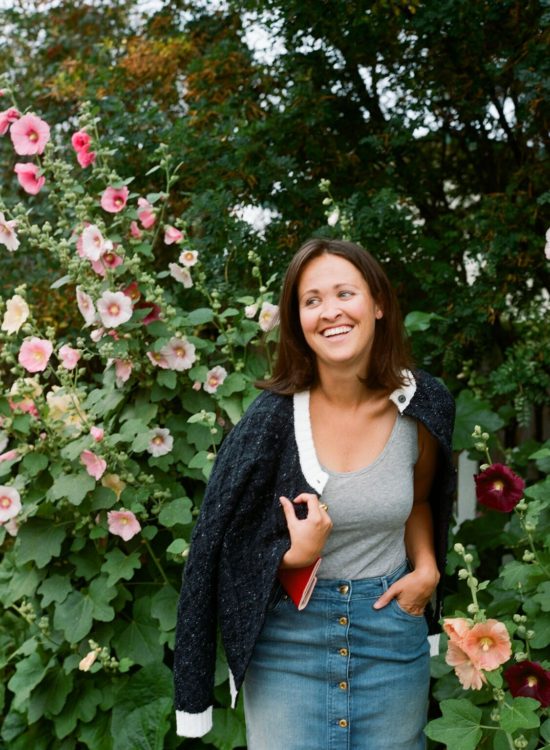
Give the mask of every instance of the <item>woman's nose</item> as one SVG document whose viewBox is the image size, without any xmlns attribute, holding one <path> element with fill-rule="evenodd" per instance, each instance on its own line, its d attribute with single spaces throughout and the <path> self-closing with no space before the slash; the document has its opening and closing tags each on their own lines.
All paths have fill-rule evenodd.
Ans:
<svg viewBox="0 0 550 750">
<path fill-rule="evenodd" d="M 342 313 L 340 307 L 336 301 L 328 301 L 324 303 L 321 312 L 321 317 L 327 320 L 334 320 L 338 318 Z"/>
</svg>

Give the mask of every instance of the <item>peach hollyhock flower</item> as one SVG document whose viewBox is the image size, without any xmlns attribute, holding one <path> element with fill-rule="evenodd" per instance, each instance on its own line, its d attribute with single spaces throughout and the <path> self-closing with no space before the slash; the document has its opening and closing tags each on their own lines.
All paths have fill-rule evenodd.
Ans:
<svg viewBox="0 0 550 750">
<path fill-rule="evenodd" d="M 14 167 L 14 171 L 17 175 L 20 185 L 28 194 L 35 195 L 41 190 L 45 183 L 45 176 L 39 176 L 39 168 L 35 165 L 31 163 L 16 163 Z"/>
<path fill-rule="evenodd" d="M 539 701 L 542 707 L 546 707 L 550 706 L 550 671 L 546 669 L 539 663 L 526 660 L 511 666 L 504 671 L 504 677 L 508 684 L 513 697 L 529 697 Z"/>
<path fill-rule="evenodd" d="M 164 230 L 164 240 L 165 244 L 170 245 L 176 243 L 178 243 L 183 240 L 183 233 L 176 228 L 170 225 L 165 225 Z"/>
<path fill-rule="evenodd" d="M 463 638 L 460 645 L 476 667 L 489 671 L 496 668 L 511 658 L 511 646 L 510 637 L 504 624 L 494 619 L 489 619 L 485 622 L 475 624 Z"/>
<path fill-rule="evenodd" d="M 443 628 L 449 639 L 457 643 L 460 643 L 464 637 L 470 630 L 471 624 L 466 618 L 445 618 L 443 624 Z"/>
<path fill-rule="evenodd" d="M 505 465 L 497 463 L 492 465 L 474 477 L 476 486 L 476 496 L 479 503 L 487 507 L 503 512 L 511 512 L 522 498 L 525 485 L 524 480 Z"/>
<path fill-rule="evenodd" d="M 19 353 L 18 358 L 19 363 L 30 373 L 41 372 L 45 370 L 49 362 L 53 350 L 53 346 L 50 341 L 36 337 L 32 337 L 22 343 Z"/>
<path fill-rule="evenodd" d="M 138 205 L 141 210 L 138 210 L 138 217 L 144 229 L 148 229 L 153 226 L 156 221 L 156 216 L 154 212 L 154 207 L 149 201 L 144 198 L 140 197 L 138 200 Z"/>
<path fill-rule="evenodd" d="M 97 314 L 92 298 L 79 286 L 76 286 L 76 292 L 77 306 L 84 319 L 87 327 L 96 322 Z"/>
<path fill-rule="evenodd" d="M 91 667 L 95 662 L 101 650 L 100 648 L 96 648 L 89 652 L 79 663 L 78 669 L 85 672 L 89 671 Z"/>
<path fill-rule="evenodd" d="M 91 136 L 84 130 L 80 130 L 72 135 L 71 139 L 71 143 L 74 149 L 77 153 L 83 150 L 87 150 L 89 148 L 91 141 Z"/>
<path fill-rule="evenodd" d="M 141 526 L 133 512 L 124 509 L 118 511 L 109 511 L 107 515 L 109 532 L 115 535 L 120 536 L 124 541 L 128 541 L 141 531 Z"/>
<path fill-rule="evenodd" d="M 183 265 L 187 267 L 191 267 L 195 265 L 198 261 L 198 251 L 194 250 L 183 250 L 179 257 L 179 262 Z"/>
<path fill-rule="evenodd" d="M 466 689 L 480 690 L 487 681 L 485 676 L 481 670 L 474 664 L 467 653 L 456 643 L 450 640 L 447 647 L 447 651 L 445 659 L 447 663 L 455 669 L 455 672 L 463 688 Z"/>
<path fill-rule="evenodd" d="M 90 434 L 94 440 L 96 442 L 100 442 L 103 440 L 104 436 L 104 429 L 100 427 L 94 426 L 93 425 L 90 429 Z"/>
<path fill-rule="evenodd" d="M 83 149 L 77 153 L 77 160 L 79 164 L 82 168 L 86 168 L 95 162 L 96 156 L 96 152 Z"/>
<path fill-rule="evenodd" d="M 278 324 L 278 313 L 279 309 L 277 305 L 272 304 L 268 302 L 264 302 L 260 311 L 259 320 L 260 327 L 265 333 L 271 330 Z"/>
<path fill-rule="evenodd" d="M 116 359 L 114 360 L 115 366 L 116 383 L 117 387 L 121 387 L 130 377 L 133 368 L 133 364 L 131 360 Z"/>
<path fill-rule="evenodd" d="M 100 230 L 96 225 L 91 224 L 86 226 L 81 235 L 81 242 L 78 246 L 81 251 L 82 256 L 92 261 L 97 261 L 107 249 L 112 249 L 112 245 L 107 246 L 107 244 Z"/>
<path fill-rule="evenodd" d="M 88 474 L 97 480 L 101 479 L 107 467 L 106 461 L 89 450 L 84 450 L 80 455 L 80 461 L 85 467 Z"/>
<path fill-rule="evenodd" d="M 1 327 L 2 330 L 10 334 L 18 332 L 21 327 L 29 317 L 30 311 L 26 301 L 19 295 L 15 295 L 7 301 L 3 321 Z"/>
<path fill-rule="evenodd" d="M 47 123 L 35 115 L 31 114 L 26 114 L 21 117 L 12 124 L 10 130 L 10 136 L 15 150 L 18 155 L 29 155 L 42 154 L 46 145 L 50 138 L 50 129 Z"/>
<path fill-rule="evenodd" d="M 0 136 L 4 135 L 7 133 L 9 126 L 19 118 L 20 114 L 18 110 L 14 108 L 10 108 L 1 112 L 0 113 Z"/>
<path fill-rule="evenodd" d="M 61 364 L 65 369 L 70 370 L 74 369 L 81 357 L 81 354 L 79 350 L 73 348 L 68 345 L 63 345 L 59 350 L 59 355 L 61 359 Z"/>
<path fill-rule="evenodd" d="M 19 492 L 13 487 L 0 485 L 0 523 L 3 524 L 16 516 L 20 511 L 22 506 L 21 504 Z"/>
<path fill-rule="evenodd" d="M 142 236 L 142 232 L 138 225 L 136 221 L 135 220 L 131 222 L 130 227 L 130 233 L 132 237 L 136 239 L 140 239 Z"/>
<path fill-rule="evenodd" d="M 7 220 L 2 212 L 0 212 L 0 243 L 6 246 L 9 252 L 17 250 L 20 244 L 15 231 L 17 224 L 16 220 Z"/>
<path fill-rule="evenodd" d="M 147 448 L 148 452 L 154 457 L 162 456 L 167 454 L 173 449 L 173 438 L 170 433 L 169 429 L 157 427 L 152 430 L 151 435 L 151 439 Z"/>
<path fill-rule="evenodd" d="M 170 275 L 177 281 L 183 284 L 184 288 L 191 288 L 193 285 L 192 277 L 188 269 L 181 266 L 175 263 L 170 263 L 169 265 Z"/>
<path fill-rule="evenodd" d="M 207 372 L 206 380 L 203 387 L 205 391 L 212 394 L 216 392 L 218 388 L 222 385 L 228 374 L 225 368 L 221 366 L 216 366 Z"/>
<path fill-rule="evenodd" d="M 169 369 L 180 371 L 188 369 L 192 366 L 196 359 L 195 346 L 187 341 L 185 338 L 174 337 L 160 351 L 161 355 L 165 357 L 168 362 Z"/>
<path fill-rule="evenodd" d="M 126 487 L 126 483 L 120 479 L 119 475 L 115 474 L 108 473 L 103 476 L 101 480 L 101 484 L 105 487 L 112 490 L 115 494 L 118 500 Z"/>
<path fill-rule="evenodd" d="M 162 369 L 170 369 L 170 366 L 167 357 L 160 352 L 148 351 L 146 354 L 148 358 L 154 366 L 159 367 Z"/>
<path fill-rule="evenodd" d="M 115 328 L 131 319 L 133 312 L 132 300 L 127 295 L 122 292 L 117 292 L 105 291 L 101 296 L 97 302 L 97 307 L 102 324 L 106 327 L 110 327 Z"/>
<path fill-rule="evenodd" d="M 117 213 L 124 209 L 128 200 L 129 190 L 127 186 L 123 186 L 122 188 L 118 188 L 110 187 L 106 188 L 101 197 L 101 206 L 106 212 L 113 213 Z"/>
</svg>

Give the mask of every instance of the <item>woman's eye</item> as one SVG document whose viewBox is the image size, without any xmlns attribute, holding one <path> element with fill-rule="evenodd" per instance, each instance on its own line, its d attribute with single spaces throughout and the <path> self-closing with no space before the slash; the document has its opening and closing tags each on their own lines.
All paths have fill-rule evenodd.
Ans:
<svg viewBox="0 0 550 750">
<path fill-rule="evenodd" d="M 343 291 L 339 292 L 339 297 L 346 298 L 347 298 L 351 297 L 353 293 L 350 291 Z"/>
<path fill-rule="evenodd" d="M 318 301 L 318 298 L 313 297 L 305 300 L 305 306 L 310 306 L 314 304 Z"/>
</svg>

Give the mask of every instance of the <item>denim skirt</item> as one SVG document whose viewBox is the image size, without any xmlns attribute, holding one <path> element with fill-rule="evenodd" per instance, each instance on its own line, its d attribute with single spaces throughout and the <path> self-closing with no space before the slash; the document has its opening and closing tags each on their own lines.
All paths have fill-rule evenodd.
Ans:
<svg viewBox="0 0 550 750">
<path fill-rule="evenodd" d="M 279 586 L 272 596 L 264 626 L 257 642 L 244 680 L 244 697 L 248 750 L 423 750 L 425 746 L 424 728 L 426 721 L 429 685 L 429 658 L 428 627 L 425 617 L 412 615 L 404 611 L 395 600 L 380 610 L 373 610 L 373 603 L 390 585 L 409 571 L 406 563 L 387 576 L 357 580 L 319 579 L 306 609 L 299 611 Z"/>
</svg>

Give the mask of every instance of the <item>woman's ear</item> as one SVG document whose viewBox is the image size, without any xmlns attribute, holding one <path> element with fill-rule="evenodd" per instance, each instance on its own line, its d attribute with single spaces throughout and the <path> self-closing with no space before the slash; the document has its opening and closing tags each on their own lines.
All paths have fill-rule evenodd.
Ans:
<svg viewBox="0 0 550 750">
<path fill-rule="evenodd" d="M 381 319 L 383 316 L 383 311 L 378 307 L 376 307 L 375 310 L 375 318 L 377 319 Z"/>
</svg>

